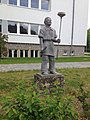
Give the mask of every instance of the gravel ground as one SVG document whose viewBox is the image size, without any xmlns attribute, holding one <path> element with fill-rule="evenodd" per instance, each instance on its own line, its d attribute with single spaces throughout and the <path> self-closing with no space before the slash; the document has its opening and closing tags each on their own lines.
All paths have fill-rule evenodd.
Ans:
<svg viewBox="0 0 90 120">
<path fill-rule="evenodd" d="M 22 70 L 35 70 L 39 69 L 40 71 L 41 63 L 35 63 L 33 64 L 1 64 L 0 67 L 0 72 L 3 72 L 6 71 L 4 72 L 9 71 Z M 85 68 L 90 67 L 90 62 L 65 62 L 61 63 L 56 63 L 56 68 Z"/>
</svg>

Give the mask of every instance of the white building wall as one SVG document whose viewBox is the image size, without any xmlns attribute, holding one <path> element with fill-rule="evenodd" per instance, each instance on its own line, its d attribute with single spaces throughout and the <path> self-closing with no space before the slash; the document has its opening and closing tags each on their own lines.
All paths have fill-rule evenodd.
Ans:
<svg viewBox="0 0 90 120">
<path fill-rule="evenodd" d="M 51 11 L 41 10 L 29 8 L 18 6 L 9 5 L 4 4 L 0 4 L 0 19 L 8 20 L 13 21 L 21 22 L 34 23 L 43 24 L 44 18 L 48 16 L 52 18 L 52 27 L 56 29 L 57 35 L 59 34 L 59 16 L 58 18 L 57 14 L 59 11 L 63 11 L 67 14 L 66 15 L 62 20 L 62 26 L 61 37 L 61 41 L 60 45 L 70 45 L 71 43 L 71 37 L 72 19 L 73 0 L 67 0 L 69 1 L 63 0 L 51 0 Z M 75 0 L 75 17 L 74 34 L 73 45 L 86 45 L 86 33 L 87 25 L 88 11 L 87 13 L 88 7 L 88 0 Z M 29 35 L 9 34 L 9 42 L 33 43 L 39 43 L 38 37 L 36 36 Z"/>
</svg>

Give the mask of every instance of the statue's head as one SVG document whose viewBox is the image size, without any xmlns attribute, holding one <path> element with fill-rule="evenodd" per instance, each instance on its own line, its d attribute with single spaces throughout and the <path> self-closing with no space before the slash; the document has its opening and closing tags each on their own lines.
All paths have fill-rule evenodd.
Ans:
<svg viewBox="0 0 90 120">
<path fill-rule="evenodd" d="M 51 26 L 52 21 L 50 17 L 46 17 L 44 20 L 44 24 L 47 26 Z"/>
</svg>

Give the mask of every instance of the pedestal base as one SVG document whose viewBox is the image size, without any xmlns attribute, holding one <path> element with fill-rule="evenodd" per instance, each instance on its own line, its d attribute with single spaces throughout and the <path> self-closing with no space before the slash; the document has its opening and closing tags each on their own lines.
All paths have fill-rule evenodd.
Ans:
<svg viewBox="0 0 90 120">
<path fill-rule="evenodd" d="M 39 73 L 39 74 L 34 75 L 34 80 L 37 86 L 40 90 L 43 90 L 47 88 L 50 90 L 50 89 L 58 86 L 63 87 L 64 85 L 64 76 L 61 74 L 53 74 L 43 75 Z"/>
</svg>

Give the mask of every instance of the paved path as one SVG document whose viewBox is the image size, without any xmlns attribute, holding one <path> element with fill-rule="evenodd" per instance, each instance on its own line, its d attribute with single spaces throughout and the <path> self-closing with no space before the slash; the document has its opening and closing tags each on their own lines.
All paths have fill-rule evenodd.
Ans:
<svg viewBox="0 0 90 120">
<path fill-rule="evenodd" d="M 0 71 L 4 72 L 5 71 L 9 71 L 22 70 L 35 70 L 40 69 L 41 63 L 35 63 L 33 64 L 1 64 L 0 67 Z M 90 62 L 64 62 L 62 63 L 56 63 L 56 68 L 85 68 L 89 67 L 90 69 Z"/>
</svg>

